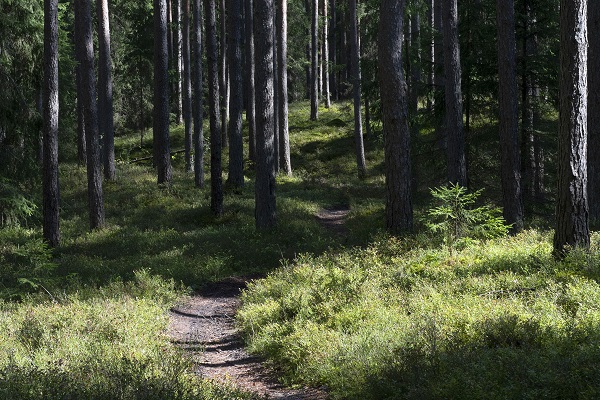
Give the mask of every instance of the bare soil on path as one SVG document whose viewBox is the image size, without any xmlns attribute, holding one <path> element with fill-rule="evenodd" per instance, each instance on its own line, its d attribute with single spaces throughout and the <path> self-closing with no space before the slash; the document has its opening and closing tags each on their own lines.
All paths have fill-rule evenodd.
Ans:
<svg viewBox="0 0 600 400">
<path fill-rule="evenodd" d="M 326 400 L 328 396 L 325 390 L 313 388 L 289 389 L 279 383 L 275 373 L 269 369 L 261 358 L 250 354 L 245 350 L 240 334 L 235 324 L 235 314 L 240 304 L 239 294 L 246 286 L 247 278 L 230 278 L 209 286 L 196 295 L 185 298 L 182 302 L 171 309 L 168 334 L 172 341 L 190 354 L 195 363 L 196 373 L 208 379 L 229 384 L 267 399 L 278 400 Z M 316 216 L 320 223 L 337 235 L 344 237 L 347 233 L 343 222 L 350 209 L 347 208 L 322 209 Z"/>
</svg>

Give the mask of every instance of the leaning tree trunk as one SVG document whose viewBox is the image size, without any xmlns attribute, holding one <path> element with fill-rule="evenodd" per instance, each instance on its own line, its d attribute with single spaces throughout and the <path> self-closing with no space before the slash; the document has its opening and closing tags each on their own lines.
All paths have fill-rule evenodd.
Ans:
<svg viewBox="0 0 600 400">
<path fill-rule="evenodd" d="M 167 25 L 166 0 L 154 0 L 154 96 L 153 125 L 154 147 L 155 161 L 157 168 L 157 179 L 159 184 L 170 184 L 172 179 L 172 171 L 170 154 L 169 129 L 169 87 L 168 64 Z"/>
<path fill-rule="evenodd" d="M 116 176 L 115 165 L 114 140 L 113 90 L 111 49 L 110 40 L 110 29 L 108 7 L 108 0 L 97 0 L 98 34 L 98 107 L 99 133 L 103 140 L 103 145 L 104 177 L 108 180 L 114 180 Z"/>
<path fill-rule="evenodd" d="M 279 122 L 278 126 L 279 130 L 279 150 L 280 168 L 286 175 L 291 176 L 292 172 L 290 153 L 290 148 L 288 112 L 288 96 L 287 73 L 287 0 L 279 0 L 279 6 L 277 9 L 277 22 L 278 68 L 279 83 L 278 87 L 279 93 L 279 103 L 278 101 L 279 110 L 278 114 Z"/>
<path fill-rule="evenodd" d="M 206 28 L 206 54 L 208 70 L 209 105 L 210 121 L 211 179 L 211 210 L 217 216 L 222 215 L 223 211 L 222 167 L 221 152 L 222 148 L 221 143 L 221 136 L 219 92 L 219 71 L 217 41 L 216 12 L 216 7 L 215 0 L 205 0 Z"/>
<path fill-rule="evenodd" d="M 256 134 L 255 111 L 255 82 L 254 73 L 255 75 L 254 36 L 253 9 L 253 0 L 245 0 L 245 11 L 246 22 L 245 26 L 246 30 L 246 65 L 247 89 L 247 103 L 246 118 L 248 123 L 249 137 L 249 159 L 254 162 L 256 161 Z"/>
<path fill-rule="evenodd" d="M 403 73 L 402 57 L 404 0 L 382 0 L 378 41 L 379 57 L 379 75 L 382 103 L 385 151 L 386 195 L 386 227 L 390 232 L 395 233 L 412 230 L 413 222 L 413 215 L 411 195 L 410 133 L 408 123 L 407 98 L 407 88 Z"/>
<path fill-rule="evenodd" d="M 58 156 L 59 85 L 58 63 L 58 0 L 44 0 L 44 75 L 43 98 L 43 113 L 44 119 L 43 136 L 43 237 L 50 247 L 55 247 L 60 244 L 59 213 L 60 198 L 59 185 Z"/>
<path fill-rule="evenodd" d="M 228 18 L 229 38 L 229 42 L 227 47 L 228 53 L 228 57 L 231 94 L 229 98 L 229 109 L 230 113 L 229 130 L 229 138 L 230 142 L 229 155 L 229 168 L 228 183 L 235 187 L 242 187 L 244 183 L 243 160 L 242 120 L 243 102 L 243 95 L 241 41 L 242 17 L 242 0 L 228 0 L 228 6 L 229 14 Z"/>
<path fill-rule="evenodd" d="M 497 0 L 498 50 L 499 82 L 499 123 L 501 154 L 501 175 L 503 199 L 503 216 L 507 223 L 512 225 L 511 231 L 515 233 L 521 231 L 523 227 L 523 203 L 521 187 L 521 163 L 519 146 L 517 84 L 516 71 L 516 41 L 514 4 L 513 0 Z"/>
<path fill-rule="evenodd" d="M 190 0 L 182 0 L 182 13 L 183 17 L 182 36 L 182 50 L 183 66 L 182 70 L 183 76 L 183 85 L 182 90 L 184 130 L 185 158 L 185 168 L 186 172 L 192 172 L 192 166 L 192 98 L 191 75 L 190 37 Z"/>
<path fill-rule="evenodd" d="M 256 126 L 257 132 L 256 154 L 255 219 L 257 229 L 270 229 L 275 227 L 276 222 L 275 171 L 274 148 L 274 140 L 273 77 L 274 73 L 273 68 L 273 19 L 274 9 L 273 0 L 254 0 L 255 12 L 254 28 L 256 49 L 255 57 L 256 77 Z"/>
<path fill-rule="evenodd" d="M 361 179 L 366 176 L 366 163 L 365 159 L 362 127 L 361 106 L 361 77 L 359 61 L 358 30 L 358 24 L 356 8 L 356 0 L 349 0 L 349 12 L 351 35 L 350 39 L 351 55 L 351 74 L 353 86 L 354 100 L 354 128 L 355 150 L 357 163 L 358 175 Z"/>
<path fill-rule="evenodd" d="M 458 35 L 458 19 L 457 0 L 444 0 L 442 10 L 444 42 L 445 89 L 448 170 L 448 181 L 467 187 L 467 179 L 465 145 L 465 137 L 463 125 L 463 110 L 461 86 L 461 77 L 460 54 Z"/>
<path fill-rule="evenodd" d="M 590 1 L 588 4 L 588 24 L 589 42 L 588 65 L 588 84 L 589 88 L 588 99 L 588 187 L 590 221 L 593 226 L 600 227 L 600 77 L 598 73 L 600 70 L 600 1 Z"/>
<path fill-rule="evenodd" d="M 310 119 L 314 121 L 318 119 L 318 99 L 319 95 L 318 90 L 318 0 L 313 0 L 311 6 L 311 49 L 310 55 L 311 61 L 310 97 L 311 103 L 311 108 Z"/>
<path fill-rule="evenodd" d="M 202 59 L 202 23 L 201 0 L 193 0 L 193 21 L 194 25 L 193 44 L 193 69 L 194 73 L 193 88 L 193 108 L 194 130 L 194 161 L 195 183 L 196 187 L 200 188 L 204 188 L 204 148 L 203 125 L 203 82 Z"/>
<path fill-rule="evenodd" d="M 91 10 L 90 0 L 80 0 L 75 3 L 76 43 L 76 51 L 81 64 L 81 81 L 83 97 L 83 104 L 87 147 L 86 151 L 87 156 L 88 201 L 90 225 L 91 229 L 101 228 L 104 224 L 104 211 L 101 166 L 101 158 L 99 140 L 98 121 L 96 97 L 96 83 L 94 71 L 94 55 Z"/>
<path fill-rule="evenodd" d="M 571 248 L 589 248 L 590 242 L 588 221 L 589 215 L 587 191 L 587 48 L 587 0 L 560 0 L 560 74 L 559 78 L 560 94 L 558 164 L 558 187 L 556 213 L 557 223 L 554 238 L 554 254 L 560 258 Z"/>
</svg>

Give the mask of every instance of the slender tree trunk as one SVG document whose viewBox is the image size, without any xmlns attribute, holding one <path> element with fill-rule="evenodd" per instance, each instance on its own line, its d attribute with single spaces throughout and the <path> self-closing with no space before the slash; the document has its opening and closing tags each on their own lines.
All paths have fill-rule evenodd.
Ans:
<svg viewBox="0 0 600 400">
<path fill-rule="evenodd" d="M 192 172 L 192 144 L 193 140 L 192 135 L 192 104 L 191 69 L 190 40 L 190 0 L 182 0 L 182 51 L 183 67 L 182 69 L 183 77 L 182 98 L 184 127 L 185 167 L 186 172 Z"/>
<path fill-rule="evenodd" d="M 588 1 L 588 24 L 589 42 L 588 65 L 588 82 L 589 86 L 588 101 L 588 186 L 590 220 L 591 224 L 596 227 L 600 226 L 600 77 L 598 73 L 600 70 L 600 1 Z"/>
<path fill-rule="evenodd" d="M 358 172 L 358 176 L 363 179 L 366 175 L 366 164 L 364 150 L 362 127 L 361 106 L 361 77 L 359 61 L 358 32 L 358 23 L 356 9 L 356 0 L 349 0 L 349 15 L 351 27 L 351 36 L 350 40 L 351 50 L 351 73 L 353 85 L 354 99 L 354 124 L 355 148 Z"/>
<path fill-rule="evenodd" d="M 331 45 L 330 54 L 331 61 L 330 74 L 330 87 L 335 100 L 339 100 L 336 75 L 337 65 L 337 28 L 336 21 L 337 17 L 336 0 L 331 0 L 331 13 L 330 36 L 330 41 Z"/>
<path fill-rule="evenodd" d="M 195 182 L 196 187 L 200 188 L 204 188 L 204 146 L 203 123 L 203 80 L 202 57 L 202 19 L 201 0 L 193 0 L 193 21 L 194 25 L 193 34 L 193 67 L 194 77 L 193 96 L 194 100 L 193 105 L 194 133 L 193 142 L 194 140 L 194 151 L 195 155 L 194 160 Z"/>
<path fill-rule="evenodd" d="M 380 21 L 378 41 L 379 55 L 379 76 L 382 100 L 386 181 L 386 228 L 393 233 L 413 230 L 413 215 L 411 195 L 410 133 L 408 123 L 407 99 L 408 95 L 406 83 L 403 74 L 403 65 L 402 60 L 404 0 L 382 0 L 380 14 Z"/>
<path fill-rule="evenodd" d="M 246 70 L 248 85 L 247 83 L 248 90 L 246 94 L 247 96 L 247 105 L 246 118 L 248 122 L 249 130 L 249 157 L 251 161 L 256 162 L 256 133 L 255 110 L 255 74 L 254 35 L 253 10 L 253 0 L 245 0 L 245 10 L 246 22 L 245 26 L 246 30 L 246 58 L 247 66 Z"/>
<path fill-rule="evenodd" d="M 445 81 L 446 117 L 448 168 L 448 178 L 451 183 L 455 183 L 467 187 L 467 178 L 465 148 L 465 138 L 463 124 L 460 54 L 458 35 L 458 23 L 457 0 L 443 0 L 443 15 L 444 47 Z"/>
<path fill-rule="evenodd" d="M 172 6 L 172 0 L 167 0 L 167 4 L 168 32 L 168 54 L 169 60 L 173 60 L 174 55 L 173 42 L 173 33 Z"/>
<path fill-rule="evenodd" d="M 60 226 L 59 211 L 60 203 L 58 157 L 59 84 L 58 63 L 58 0 L 44 0 L 44 75 L 43 98 L 43 113 L 44 119 L 43 136 L 43 237 L 50 247 L 57 247 L 60 243 Z"/>
<path fill-rule="evenodd" d="M 242 120 L 243 102 L 243 94 L 241 44 L 242 14 L 242 0 L 228 0 L 228 7 L 229 13 L 228 20 L 229 32 L 228 55 L 231 95 L 229 98 L 229 108 L 230 112 L 229 131 L 230 148 L 229 151 L 229 169 L 228 182 L 235 187 L 242 187 L 244 183 L 243 160 Z"/>
<path fill-rule="evenodd" d="M 501 153 L 501 171 L 503 199 L 503 215 L 507 223 L 512 225 L 511 231 L 515 233 L 523 230 L 523 202 L 521 188 L 521 172 L 518 130 L 518 111 L 516 65 L 516 41 L 514 4 L 513 0 L 497 0 L 498 48 L 499 83 L 499 122 Z"/>
<path fill-rule="evenodd" d="M 280 144 L 279 129 L 279 97 L 278 62 L 278 48 L 276 26 L 276 14 L 277 16 L 276 7 L 277 9 L 276 0 L 273 0 L 274 11 L 273 20 L 273 101 L 274 115 L 273 119 L 274 131 L 274 163 L 275 173 L 278 174 L 280 169 L 279 160 L 279 148 Z"/>
<path fill-rule="evenodd" d="M 419 128 L 416 119 L 418 112 L 418 104 L 420 93 L 420 88 L 421 74 L 420 70 L 421 66 L 421 47 L 420 16 L 417 9 L 412 11 L 410 28 L 411 34 L 411 43 L 412 55 L 407 54 L 407 57 L 412 57 L 411 68 L 410 101 L 411 125 L 412 125 L 413 135 L 418 135 Z"/>
<path fill-rule="evenodd" d="M 174 1 L 173 6 L 175 38 L 174 49 L 175 80 L 176 78 L 175 87 L 175 101 L 177 117 L 177 123 L 180 125 L 183 121 L 183 109 L 182 76 L 182 67 L 183 63 L 182 56 L 182 40 L 181 1 L 183 0 L 171 0 Z"/>
<path fill-rule="evenodd" d="M 589 248 L 590 242 L 588 221 L 589 215 L 587 188 L 587 48 L 587 0 L 560 0 L 560 74 L 559 78 L 560 94 L 558 167 L 558 188 L 556 214 L 557 224 L 554 237 L 554 252 L 557 257 L 561 257 L 571 248 Z"/>
<path fill-rule="evenodd" d="M 216 9 L 215 0 L 205 0 L 206 36 L 206 54 L 208 70 L 209 105 L 210 121 L 211 173 L 211 209 L 214 214 L 218 216 L 222 215 L 223 211 L 222 167 L 221 152 L 222 148 L 221 143 L 221 128 L 219 94 L 219 66 L 217 42 Z"/>
<path fill-rule="evenodd" d="M 108 0 L 97 0 L 98 34 L 98 89 L 99 133 L 103 140 L 103 145 L 104 177 L 108 180 L 114 180 L 116 176 L 115 164 L 114 141 L 113 91 L 112 68 L 110 37 L 110 30 L 108 4 Z"/>
<path fill-rule="evenodd" d="M 427 83 L 428 87 L 427 102 L 426 108 L 430 113 L 433 109 L 435 100 L 434 93 L 435 71 L 435 34 L 436 36 L 435 27 L 435 0 L 428 0 L 427 6 L 429 35 L 430 42 L 427 50 L 428 54 L 427 67 Z"/>
<path fill-rule="evenodd" d="M 81 62 L 77 53 L 75 57 L 77 63 L 76 67 L 77 103 L 76 107 L 77 117 L 77 129 L 78 161 L 79 165 L 85 165 L 87 157 L 86 151 L 87 145 L 86 145 L 85 122 L 83 102 L 83 95 L 84 97 L 82 79 Z"/>
<path fill-rule="evenodd" d="M 96 83 L 94 71 L 94 55 L 91 10 L 90 0 L 80 0 L 75 3 L 76 39 L 78 58 L 81 64 L 82 77 L 84 118 L 85 120 L 88 188 L 88 201 L 90 224 L 91 229 L 101 228 L 104 224 L 104 211 L 102 181 L 101 160 L 99 141 L 98 121 L 96 97 Z"/>
<path fill-rule="evenodd" d="M 435 62 L 434 66 L 435 70 L 434 83 L 434 97 L 435 113 L 437 120 L 435 134 L 439 149 L 447 149 L 447 131 L 445 127 L 445 82 L 444 59 L 442 16 L 442 0 L 434 0 L 434 58 Z"/>
<path fill-rule="evenodd" d="M 169 109 L 169 88 L 167 34 L 167 25 L 166 0 L 154 0 L 154 98 L 153 121 L 153 129 L 155 161 L 157 168 L 157 180 L 159 184 L 170 184 L 172 179 L 172 171 L 170 154 L 169 121 L 170 114 Z"/>
<path fill-rule="evenodd" d="M 227 53 L 227 48 L 226 25 L 227 27 L 226 7 L 225 0 L 220 0 L 220 71 L 219 69 L 220 77 L 220 91 L 222 108 L 221 111 L 222 147 L 227 148 L 229 144 L 227 135 L 228 131 L 229 108 L 228 89 Z"/>
<path fill-rule="evenodd" d="M 330 89 L 330 85 L 329 46 L 329 30 L 328 7 L 328 0 L 323 0 L 323 68 L 323 92 L 325 99 L 325 107 L 330 108 L 331 104 Z"/>
<path fill-rule="evenodd" d="M 292 175 L 290 152 L 290 148 L 288 112 L 288 93 L 287 70 L 287 0 L 278 0 L 276 31 L 277 29 L 278 61 L 278 78 L 279 83 L 278 87 L 279 107 L 278 115 L 279 121 L 278 125 L 279 129 L 279 151 L 280 169 L 288 176 Z"/>
<path fill-rule="evenodd" d="M 256 44 L 255 62 L 256 70 L 256 87 L 260 88 L 256 93 L 256 107 L 257 149 L 255 196 L 255 216 L 257 229 L 270 229 L 276 226 L 276 215 L 274 141 L 273 76 L 273 21 L 274 9 L 273 0 L 255 0 L 255 19 L 254 29 Z"/>
<path fill-rule="evenodd" d="M 318 99 L 319 95 L 318 90 L 318 0 L 313 0 L 312 4 L 311 13 L 312 16 L 311 23 L 311 91 L 310 91 L 311 107 L 310 119 L 314 121 L 318 119 Z"/>
</svg>

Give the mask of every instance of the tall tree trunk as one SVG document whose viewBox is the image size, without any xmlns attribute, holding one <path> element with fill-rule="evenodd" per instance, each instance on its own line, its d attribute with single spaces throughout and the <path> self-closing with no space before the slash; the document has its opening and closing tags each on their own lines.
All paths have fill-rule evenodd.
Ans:
<svg viewBox="0 0 600 400">
<path fill-rule="evenodd" d="M 241 47 L 242 9 L 242 0 L 229 0 L 228 5 L 229 14 L 228 19 L 229 34 L 228 53 L 229 70 L 231 94 L 229 98 L 229 108 L 230 112 L 229 131 L 230 148 L 229 151 L 229 169 L 228 182 L 235 187 L 240 187 L 244 186 L 243 155 L 242 122 L 243 102 L 242 64 Z"/>
<path fill-rule="evenodd" d="M 43 237 L 50 247 L 57 247 L 60 243 L 60 226 L 59 211 L 60 203 L 58 157 L 59 84 L 58 63 L 58 0 L 44 0 L 44 75 L 43 98 L 43 171 Z"/>
<path fill-rule="evenodd" d="M 98 105 L 99 133 L 103 140 L 103 145 L 104 177 L 108 180 L 114 180 L 116 176 L 115 164 L 114 141 L 113 89 L 111 49 L 110 40 L 110 30 L 108 4 L 108 0 L 97 0 L 98 34 Z"/>
<path fill-rule="evenodd" d="M 358 32 L 358 23 L 356 9 L 356 0 L 349 0 L 349 12 L 351 35 L 350 41 L 351 49 L 351 73 L 353 86 L 354 100 L 354 124 L 355 148 L 358 172 L 358 176 L 363 179 L 366 175 L 366 164 L 364 150 L 362 127 L 361 106 L 361 77 L 359 59 Z"/>
<path fill-rule="evenodd" d="M 193 140 L 192 135 L 192 104 L 191 69 L 190 40 L 190 0 L 182 0 L 182 13 L 183 17 L 182 34 L 182 52 L 183 66 L 182 70 L 183 76 L 183 85 L 182 90 L 184 130 L 185 158 L 185 168 L 186 172 L 192 172 L 192 144 Z"/>
<path fill-rule="evenodd" d="M 447 141 L 448 171 L 449 182 L 458 184 L 467 187 L 467 178 L 465 148 L 465 138 L 463 124 L 463 117 L 461 83 L 460 51 L 458 37 L 458 23 L 457 0 L 443 0 L 443 15 L 444 49 L 445 81 L 446 117 Z"/>
<path fill-rule="evenodd" d="M 442 7 L 442 0 L 434 0 L 434 58 L 435 62 L 434 66 L 435 70 L 434 83 L 434 97 L 435 113 L 437 120 L 435 134 L 439 149 L 447 149 L 447 131 L 445 127 L 445 82 L 444 59 Z"/>
<path fill-rule="evenodd" d="M 335 100 L 339 100 L 336 75 L 337 75 L 337 32 L 337 17 L 336 0 L 331 0 L 331 13 L 330 36 L 330 44 L 331 42 L 330 51 L 331 64 L 330 71 L 330 87 Z"/>
<path fill-rule="evenodd" d="M 395 233 L 412 230 L 413 224 L 413 215 L 411 195 L 410 133 L 408 123 L 407 96 L 407 88 L 403 73 L 403 65 L 402 60 L 404 0 L 382 0 L 380 14 L 380 21 L 378 41 L 379 57 L 379 78 L 381 91 L 383 118 L 386 185 L 386 227 L 390 232 Z"/>
<path fill-rule="evenodd" d="M 255 62 L 256 70 L 256 87 L 261 89 L 256 91 L 256 107 L 257 149 L 255 196 L 255 217 L 257 229 L 270 229 L 276 226 L 276 215 L 274 141 L 273 76 L 273 21 L 274 9 L 273 0 L 255 0 L 255 19 L 254 29 L 256 44 Z"/>
<path fill-rule="evenodd" d="M 323 92 L 325 99 L 325 107 L 329 109 L 331 105 L 330 88 L 330 76 L 329 69 L 330 71 L 329 60 L 329 30 L 328 7 L 328 0 L 323 0 L 323 66 Z"/>
<path fill-rule="evenodd" d="M 287 0 L 279 0 L 277 10 L 277 26 L 278 64 L 278 72 L 279 109 L 278 113 L 279 123 L 279 150 L 280 168 L 286 175 L 291 176 L 292 172 L 290 153 L 290 148 L 288 112 L 288 93 L 287 70 Z"/>
<path fill-rule="evenodd" d="M 98 121 L 96 97 L 96 83 L 94 71 L 94 55 L 91 10 L 90 0 L 80 0 L 75 3 L 76 43 L 76 50 L 79 55 L 81 66 L 82 77 L 81 82 L 84 94 L 83 100 L 86 140 L 88 192 L 88 201 L 90 225 L 91 229 L 101 228 L 104 224 L 104 211 L 102 181 L 101 160 L 99 141 Z"/>
<path fill-rule="evenodd" d="M 501 171 L 503 199 L 503 216 L 507 223 L 512 225 L 511 231 L 515 233 L 523 230 L 523 202 L 521 188 L 521 163 L 519 147 L 517 84 L 516 71 L 516 42 L 514 4 L 513 0 L 497 0 L 498 50 L 499 82 L 499 123 L 501 154 Z"/>
<path fill-rule="evenodd" d="M 556 216 L 557 224 L 554 237 L 554 251 L 556 256 L 560 257 L 571 248 L 589 248 L 590 242 L 588 221 L 589 217 L 587 190 L 587 61 L 587 0 L 560 0 L 560 74 L 559 78 L 560 94 L 558 167 L 558 186 Z"/>
<path fill-rule="evenodd" d="M 218 216 L 222 215 L 223 211 L 222 167 L 221 152 L 222 148 L 221 143 L 221 128 L 219 94 L 219 66 L 217 42 L 216 9 L 215 0 L 205 0 L 206 37 L 206 53 L 208 72 L 209 106 L 210 120 L 211 180 L 211 211 Z"/>
<path fill-rule="evenodd" d="M 172 0 L 167 0 L 167 16 L 168 20 L 167 25 L 169 29 L 168 30 L 168 54 L 169 60 L 173 60 L 174 55 L 173 42 L 173 31 L 172 8 Z"/>
<path fill-rule="evenodd" d="M 201 0 L 193 0 L 193 21 L 194 25 L 193 34 L 193 70 L 194 74 L 193 97 L 194 98 L 193 105 L 194 135 L 193 139 L 194 143 L 194 161 L 195 183 L 196 187 L 200 188 L 204 188 L 204 146 L 203 123 L 203 80 L 202 57 L 202 19 Z"/>
<path fill-rule="evenodd" d="M 182 76 L 182 66 L 183 62 L 182 57 L 182 40 L 181 1 L 183 0 L 172 0 L 173 2 L 174 27 L 175 33 L 174 54 L 175 76 L 175 102 L 177 118 L 177 123 L 182 125 L 183 119 L 183 109 Z"/>
<path fill-rule="evenodd" d="M 413 135 L 418 135 L 419 128 L 417 122 L 416 117 L 418 113 L 418 104 L 420 93 L 421 69 L 421 43 L 420 16 L 418 10 L 416 9 L 412 11 L 410 28 L 411 34 L 411 53 L 407 54 L 407 56 L 412 58 L 411 64 L 410 101 L 411 127 L 412 125 Z"/>
<path fill-rule="evenodd" d="M 251 161 L 256 162 L 256 133 L 255 110 L 255 76 L 254 34 L 253 11 L 253 0 L 245 0 L 245 11 L 246 22 L 245 26 L 246 30 L 246 60 L 247 64 L 246 71 L 248 84 L 247 85 L 248 89 L 246 94 L 247 98 L 247 103 L 246 118 L 248 122 L 249 130 L 249 157 Z"/>
<path fill-rule="evenodd" d="M 273 118 L 274 140 L 274 163 L 275 173 L 278 174 L 280 169 L 279 160 L 279 148 L 280 144 L 279 129 L 279 97 L 278 62 L 278 49 L 276 23 L 276 0 L 273 0 L 274 11 L 273 20 L 273 104 L 274 114 Z"/>
<path fill-rule="evenodd" d="M 77 53 L 75 57 L 77 63 L 76 68 L 77 102 L 76 106 L 77 118 L 77 130 L 78 162 L 81 165 L 85 165 L 87 159 L 86 148 L 85 119 L 84 115 L 83 98 L 84 95 L 83 90 L 82 79 L 81 62 Z"/>
<path fill-rule="evenodd" d="M 311 58 L 311 92 L 310 90 L 311 108 L 310 119 L 314 121 L 318 119 L 318 99 L 319 95 L 318 90 L 318 0 L 313 0 L 311 7 Z"/>
<path fill-rule="evenodd" d="M 428 21 L 429 37 L 430 41 L 427 50 L 428 55 L 427 66 L 427 82 L 428 90 L 426 107 L 430 113 L 433 109 L 435 100 L 434 95 L 435 69 L 435 34 L 436 36 L 435 27 L 435 0 L 428 0 L 427 6 L 428 16 Z"/>
<path fill-rule="evenodd" d="M 590 220 L 591 224 L 596 227 L 600 226 L 600 76 L 597 74 L 600 70 L 600 1 L 588 1 L 588 24 L 589 42 L 588 65 L 588 85 L 589 89 L 588 100 L 588 186 Z"/>
<path fill-rule="evenodd" d="M 227 54 L 227 37 L 226 28 L 227 24 L 226 7 L 225 0 L 220 0 L 220 71 L 219 69 L 220 77 L 220 91 L 222 108 L 221 111 L 222 147 L 227 148 L 229 144 L 227 135 L 228 131 L 229 107 L 229 101 L 228 96 L 229 92 L 228 83 Z"/>
<path fill-rule="evenodd" d="M 170 184 L 172 179 L 172 172 L 170 152 L 169 123 L 170 116 L 169 107 L 169 88 L 167 34 L 167 25 L 166 4 L 166 0 L 154 0 L 154 99 L 153 122 L 153 131 L 155 155 L 155 160 L 157 168 L 157 179 L 159 184 Z"/>
</svg>

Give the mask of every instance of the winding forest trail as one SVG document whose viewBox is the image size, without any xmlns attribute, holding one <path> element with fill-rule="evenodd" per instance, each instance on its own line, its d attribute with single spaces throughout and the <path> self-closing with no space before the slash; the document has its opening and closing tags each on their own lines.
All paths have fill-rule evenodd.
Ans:
<svg viewBox="0 0 600 400">
<path fill-rule="evenodd" d="M 173 342 L 190 354 L 195 363 L 197 373 L 206 378 L 231 384 L 241 389 L 254 393 L 263 398 L 277 400 L 325 400 L 329 397 L 324 390 L 312 388 L 292 389 L 284 387 L 278 382 L 274 372 L 267 367 L 261 358 L 250 354 L 245 350 L 234 320 L 236 311 L 240 304 L 239 294 L 246 286 L 247 278 L 230 278 L 214 284 L 195 295 L 186 298 L 181 303 L 171 309 L 168 334 Z M 350 209 L 342 208 L 322 209 L 315 217 L 325 227 L 341 237 L 347 234 L 344 222 Z"/>
</svg>

